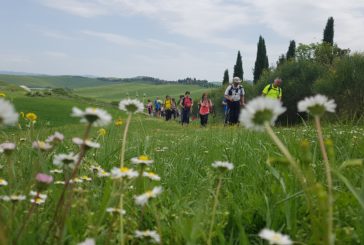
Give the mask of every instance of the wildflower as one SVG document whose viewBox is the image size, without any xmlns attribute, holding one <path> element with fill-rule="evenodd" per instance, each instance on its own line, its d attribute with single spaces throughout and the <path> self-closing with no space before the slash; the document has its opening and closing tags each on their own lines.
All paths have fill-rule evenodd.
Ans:
<svg viewBox="0 0 364 245">
<path fill-rule="evenodd" d="M 281 102 L 277 100 L 273 100 L 269 98 L 263 97 L 259 97 L 249 102 L 246 106 L 241 112 L 239 120 L 246 126 L 244 127 L 250 128 L 254 130 L 260 131 L 264 130 L 264 124 L 269 123 L 273 125 L 278 116 L 283 113 L 286 109 L 283 107 Z"/>
<path fill-rule="evenodd" d="M 6 94 L 2 92 L 0 92 L 0 97 L 6 97 Z"/>
<path fill-rule="evenodd" d="M 107 212 L 112 214 L 113 213 L 122 214 L 123 216 L 126 212 L 125 210 L 116 208 L 107 208 L 106 211 Z"/>
<path fill-rule="evenodd" d="M 35 149 L 41 150 L 42 151 L 46 151 L 52 149 L 52 145 L 50 145 L 50 144 L 43 141 L 35 141 L 32 143 L 32 147 Z"/>
<path fill-rule="evenodd" d="M 75 154 L 72 152 L 68 154 L 61 154 L 55 155 L 53 160 L 53 164 L 58 167 L 63 167 L 63 165 L 69 165 L 71 168 L 77 162 L 79 157 L 78 154 Z"/>
<path fill-rule="evenodd" d="M 128 177 L 130 179 L 138 177 L 138 172 L 132 169 L 130 169 L 126 167 L 118 168 L 114 167 L 111 171 L 111 178 L 115 179 L 124 177 Z"/>
<path fill-rule="evenodd" d="M 0 199 L 7 202 L 11 201 L 14 202 L 22 201 L 26 199 L 26 196 L 22 195 L 12 195 L 8 196 L 0 196 Z"/>
<path fill-rule="evenodd" d="M 140 155 L 142 156 L 132 158 L 131 161 L 134 164 L 149 165 L 153 163 L 155 161 L 149 158 L 149 157 L 145 155 Z"/>
<path fill-rule="evenodd" d="M 21 118 L 25 118 L 25 113 L 21 111 L 20 114 Z"/>
<path fill-rule="evenodd" d="M 147 192 L 141 195 L 134 197 L 135 199 L 135 203 L 138 205 L 143 206 L 147 203 L 150 198 L 155 198 L 162 193 L 162 187 L 160 186 L 156 186 L 158 187 L 154 187 L 153 190 Z"/>
<path fill-rule="evenodd" d="M 97 132 L 99 136 L 104 137 L 106 134 L 106 130 L 104 128 L 100 128 Z"/>
<path fill-rule="evenodd" d="M 65 183 L 65 181 L 55 181 L 54 184 L 59 185 L 64 185 Z"/>
<path fill-rule="evenodd" d="M 27 113 L 26 115 L 26 119 L 30 120 L 29 121 L 34 123 L 37 119 L 37 115 L 34 113 Z"/>
<path fill-rule="evenodd" d="M 161 178 L 156 174 L 152 172 L 143 172 L 143 176 L 148 178 L 152 180 L 159 181 L 160 181 Z"/>
<path fill-rule="evenodd" d="M 58 132 L 55 132 L 55 133 L 47 138 L 45 142 L 50 143 L 55 143 L 62 142 L 64 139 L 64 135 Z"/>
<path fill-rule="evenodd" d="M 138 238 L 150 237 L 152 240 L 152 242 L 156 243 L 160 243 L 160 237 L 159 235 L 156 231 L 152 230 L 153 231 L 149 230 L 142 231 L 136 230 L 135 233 L 135 237 Z"/>
<path fill-rule="evenodd" d="M 38 173 L 36 176 L 36 180 L 41 183 L 48 184 L 52 183 L 53 181 L 53 177 L 45 174 L 43 173 Z"/>
<path fill-rule="evenodd" d="M 47 199 L 47 195 L 46 194 L 42 194 L 38 192 L 31 191 L 30 194 L 30 195 L 34 197 L 29 201 L 32 203 L 34 203 L 38 205 L 45 203 L 46 199 Z"/>
<path fill-rule="evenodd" d="M 336 105 L 334 101 L 335 100 L 329 100 L 326 96 L 318 94 L 318 95 L 310 97 L 305 98 L 305 99 L 298 102 L 298 111 L 303 112 L 307 112 L 315 116 L 319 116 L 323 115 L 325 111 L 331 112 L 335 112 Z"/>
<path fill-rule="evenodd" d="M 13 105 L 9 102 L 1 98 L 0 99 L 0 126 L 3 125 L 13 125 L 17 123 L 18 119 L 18 115 L 15 110 Z"/>
<path fill-rule="evenodd" d="M 99 169 L 97 173 L 98 177 L 106 177 L 110 176 L 110 173 L 109 173 L 102 169 Z"/>
<path fill-rule="evenodd" d="M 69 183 L 73 184 L 74 183 L 83 183 L 83 180 L 77 177 L 75 178 L 70 180 Z"/>
<path fill-rule="evenodd" d="M 115 126 L 117 126 L 118 127 L 122 125 L 123 123 L 122 119 L 118 118 L 119 119 L 115 120 L 115 124 L 114 122 Z"/>
<path fill-rule="evenodd" d="M 92 178 L 91 178 L 87 176 L 81 176 L 80 179 L 83 180 L 88 181 L 92 181 Z"/>
<path fill-rule="evenodd" d="M 7 186 L 8 184 L 8 182 L 4 179 L 0 178 L 0 186 Z"/>
<path fill-rule="evenodd" d="M 22 85 L 18 86 L 28 92 L 31 92 L 31 89 L 28 87 L 24 85 Z"/>
<path fill-rule="evenodd" d="M 73 143 L 74 143 L 81 146 L 81 145 L 85 145 L 86 147 L 86 151 L 87 149 L 96 148 L 100 148 L 100 144 L 96 142 L 93 142 L 87 139 L 85 141 L 80 138 L 76 138 L 78 137 L 72 139 Z"/>
<path fill-rule="evenodd" d="M 12 153 L 12 151 L 14 151 L 16 147 L 17 146 L 13 143 L 9 142 L 5 142 L 5 143 L 0 144 L 0 153 L 4 152 L 4 153 L 8 155 Z"/>
<path fill-rule="evenodd" d="M 94 124 L 94 126 L 104 126 L 110 123 L 112 118 L 111 115 L 104 110 L 97 108 L 87 108 L 83 111 L 76 107 L 73 107 L 71 116 L 77 117 L 81 117 L 81 122 Z"/>
<path fill-rule="evenodd" d="M 212 167 L 222 170 L 232 170 L 234 167 L 233 163 L 226 162 L 220 161 L 214 161 L 216 162 L 212 163 Z"/>
<path fill-rule="evenodd" d="M 284 245 L 289 245 L 293 243 L 290 239 L 288 235 L 284 235 L 280 233 L 264 228 L 266 229 L 261 230 L 259 234 L 260 237 L 266 240 L 271 244 Z"/>
<path fill-rule="evenodd" d="M 54 169 L 49 171 L 51 172 L 49 173 L 55 173 L 59 174 L 63 173 L 63 170 L 61 169 Z"/>
<path fill-rule="evenodd" d="M 82 242 L 77 244 L 78 245 L 95 245 L 96 244 L 94 239 L 90 238 L 87 238 L 86 240 Z"/>
<path fill-rule="evenodd" d="M 134 99 L 124 99 L 119 102 L 119 109 L 123 111 L 125 111 L 129 113 L 139 113 L 143 112 L 144 108 L 144 107 L 143 103 L 138 100 Z"/>
</svg>

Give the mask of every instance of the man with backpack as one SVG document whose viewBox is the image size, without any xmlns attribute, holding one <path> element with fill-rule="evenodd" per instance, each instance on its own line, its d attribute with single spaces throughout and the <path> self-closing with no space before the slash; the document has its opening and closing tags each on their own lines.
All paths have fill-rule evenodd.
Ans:
<svg viewBox="0 0 364 245">
<path fill-rule="evenodd" d="M 180 105 L 182 109 L 181 122 L 183 127 L 184 122 L 186 124 L 189 124 L 189 118 L 191 109 L 193 105 L 193 101 L 191 97 L 190 96 L 190 92 L 186 90 L 185 95 L 182 99 L 181 98 Z"/>
<path fill-rule="evenodd" d="M 227 100 L 228 109 L 229 111 L 228 118 L 228 122 L 233 125 L 238 123 L 239 116 L 240 112 L 240 108 L 245 105 L 244 98 L 245 93 L 244 88 L 240 85 L 241 81 L 242 80 L 238 77 L 234 77 L 233 80 L 233 84 L 229 85 L 225 91 L 224 96 Z"/>
<path fill-rule="evenodd" d="M 282 81 L 282 79 L 280 78 L 276 78 L 273 83 L 266 85 L 262 92 L 262 95 L 269 98 L 274 99 L 276 99 L 281 100 L 282 96 L 282 89 L 280 88 Z"/>
</svg>

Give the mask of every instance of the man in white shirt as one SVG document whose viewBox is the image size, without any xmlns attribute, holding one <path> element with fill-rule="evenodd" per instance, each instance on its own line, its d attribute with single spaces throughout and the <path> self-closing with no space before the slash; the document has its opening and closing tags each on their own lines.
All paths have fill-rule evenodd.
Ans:
<svg viewBox="0 0 364 245">
<path fill-rule="evenodd" d="M 240 108 L 245 105 L 244 98 L 245 93 L 244 88 L 240 85 L 241 81 L 242 80 L 238 77 L 234 77 L 231 85 L 229 85 L 225 91 L 224 96 L 227 100 L 229 110 L 228 121 L 229 123 L 233 125 L 238 123 L 239 116 L 240 112 Z"/>
</svg>

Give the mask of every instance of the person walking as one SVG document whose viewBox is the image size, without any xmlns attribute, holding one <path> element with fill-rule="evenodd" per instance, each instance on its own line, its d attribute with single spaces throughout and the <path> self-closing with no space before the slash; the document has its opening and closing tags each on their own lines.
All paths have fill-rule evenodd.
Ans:
<svg viewBox="0 0 364 245">
<path fill-rule="evenodd" d="M 199 102 L 199 108 L 200 122 L 202 127 L 206 127 L 208 120 L 208 116 L 211 111 L 212 111 L 212 107 L 213 105 L 211 101 L 208 97 L 208 94 L 203 92 L 201 100 Z"/>
<path fill-rule="evenodd" d="M 193 105 L 193 101 L 191 97 L 190 96 L 190 92 L 186 90 L 185 95 L 180 102 L 180 105 L 182 109 L 182 118 L 181 122 L 183 127 L 183 124 L 189 124 L 189 118 L 191 109 Z"/>
<path fill-rule="evenodd" d="M 167 95 L 165 100 L 164 103 L 164 107 L 165 117 L 166 121 L 169 121 L 171 119 L 172 113 L 172 101 L 171 97 Z"/>
<path fill-rule="evenodd" d="M 280 87 L 282 83 L 282 79 L 280 78 L 276 78 L 273 83 L 266 85 L 262 92 L 262 96 L 268 97 L 269 98 L 281 100 L 282 98 L 282 91 L 281 87 Z"/>
<path fill-rule="evenodd" d="M 238 77 L 234 77 L 233 80 L 232 84 L 227 87 L 225 91 L 224 96 L 227 100 L 228 108 L 229 108 L 228 123 L 231 125 L 237 124 L 240 112 L 240 108 L 245 105 L 244 98 L 245 93 L 244 89 L 241 85 L 241 79 Z"/>
</svg>

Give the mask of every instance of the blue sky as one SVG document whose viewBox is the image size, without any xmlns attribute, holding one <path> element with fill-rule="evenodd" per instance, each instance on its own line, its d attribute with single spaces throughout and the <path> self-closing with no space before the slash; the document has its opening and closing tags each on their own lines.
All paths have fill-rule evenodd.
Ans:
<svg viewBox="0 0 364 245">
<path fill-rule="evenodd" d="M 211 81 L 221 81 L 225 68 L 232 75 L 238 49 L 243 57 L 244 78 L 251 79 L 256 55 L 256 48 L 259 34 L 265 38 L 270 66 L 274 65 L 280 54 L 286 53 L 290 39 L 300 43 L 321 42 L 323 30 L 329 16 L 333 16 L 335 20 L 335 42 L 341 47 L 360 52 L 364 51 L 364 0 L 305 0 L 130 0 L 3 0 L 0 9 L 0 70 L 60 75 L 86 75 L 124 77 L 130 77 L 143 75 L 172 80 L 188 77 L 194 77 Z"/>
</svg>

